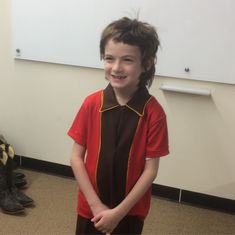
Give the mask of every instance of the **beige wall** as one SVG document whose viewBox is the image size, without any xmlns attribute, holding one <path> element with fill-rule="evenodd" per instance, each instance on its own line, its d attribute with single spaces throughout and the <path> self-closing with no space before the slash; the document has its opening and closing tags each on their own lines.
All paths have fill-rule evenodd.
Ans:
<svg viewBox="0 0 235 235">
<path fill-rule="evenodd" d="M 10 0 L 1 0 L 0 5 L 0 131 L 16 149 L 17 154 L 61 164 L 69 165 L 69 155 L 72 141 L 65 135 L 84 97 L 90 93 L 105 86 L 106 82 L 103 77 L 103 71 L 94 69 L 18 60 L 14 60 L 11 51 L 11 35 Z M 151 93 L 157 97 L 164 107 L 168 117 L 171 155 L 161 160 L 161 166 L 156 183 L 188 190 L 205 193 L 226 198 L 235 199 L 235 110 L 233 102 L 235 101 L 235 86 L 215 83 L 211 83 L 170 78 L 162 78 L 158 77 L 151 89 Z M 163 92 L 159 89 L 160 83 L 198 87 L 205 87 L 211 89 L 213 96 L 207 97 L 167 92 Z"/>
</svg>

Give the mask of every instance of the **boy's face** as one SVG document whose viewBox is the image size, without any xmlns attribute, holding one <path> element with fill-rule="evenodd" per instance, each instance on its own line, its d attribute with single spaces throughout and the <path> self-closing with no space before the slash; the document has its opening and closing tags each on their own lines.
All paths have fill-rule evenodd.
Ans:
<svg viewBox="0 0 235 235">
<path fill-rule="evenodd" d="M 109 40 L 105 47 L 104 57 L 103 55 L 104 63 L 105 77 L 110 83 L 114 90 L 120 90 L 132 92 L 136 91 L 138 88 L 139 80 L 140 76 L 144 69 L 141 63 L 141 54 L 140 49 L 136 46 L 134 46 L 120 42 L 116 42 L 112 40 Z"/>
</svg>

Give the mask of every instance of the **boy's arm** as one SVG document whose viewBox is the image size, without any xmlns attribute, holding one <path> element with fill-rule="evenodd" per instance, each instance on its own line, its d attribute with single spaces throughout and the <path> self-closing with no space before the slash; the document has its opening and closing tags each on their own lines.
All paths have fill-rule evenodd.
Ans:
<svg viewBox="0 0 235 235">
<path fill-rule="evenodd" d="M 117 211 L 122 212 L 125 216 L 132 208 L 141 198 L 151 186 L 155 178 L 156 178 L 159 166 L 160 158 L 154 158 L 152 159 L 146 160 L 145 167 L 143 172 L 141 176 L 136 183 L 130 192 L 122 202 L 116 207 Z"/>
<path fill-rule="evenodd" d="M 74 143 L 72 149 L 71 157 L 70 162 L 73 172 L 78 184 L 80 190 L 81 190 L 85 197 L 89 205 L 94 216 L 98 214 L 100 212 L 106 209 L 108 209 L 108 207 L 103 204 L 99 198 L 93 187 L 91 183 L 84 164 L 85 148 L 75 142 Z"/>
<path fill-rule="evenodd" d="M 157 175 L 159 164 L 160 159 L 159 158 L 156 158 L 147 160 L 146 159 L 145 168 L 142 174 L 132 189 L 126 197 L 118 206 L 113 209 L 103 211 L 93 218 L 92 221 L 95 222 L 95 227 L 101 231 L 108 232 L 112 232 L 112 230 L 116 227 L 119 222 L 132 208 L 141 198 L 146 192 L 152 184 Z"/>
</svg>

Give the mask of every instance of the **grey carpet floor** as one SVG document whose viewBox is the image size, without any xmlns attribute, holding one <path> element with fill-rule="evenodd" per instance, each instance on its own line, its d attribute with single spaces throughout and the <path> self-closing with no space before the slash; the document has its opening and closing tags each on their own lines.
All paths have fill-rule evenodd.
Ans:
<svg viewBox="0 0 235 235">
<path fill-rule="evenodd" d="M 31 197 L 35 200 L 35 207 L 26 208 L 24 215 L 10 215 L 0 212 L 0 235 L 70 235 L 74 234 L 76 217 L 76 195 L 77 187 L 74 179 L 68 178 L 22 169 L 19 170 L 25 173 L 28 183 L 28 187 L 24 191 L 25 194 Z M 151 210 L 147 219 L 146 218 L 143 234 L 146 235 L 191 234 L 235 234 L 235 215 L 220 212 L 177 203 L 154 197 L 152 199 Z"/>
</svg>

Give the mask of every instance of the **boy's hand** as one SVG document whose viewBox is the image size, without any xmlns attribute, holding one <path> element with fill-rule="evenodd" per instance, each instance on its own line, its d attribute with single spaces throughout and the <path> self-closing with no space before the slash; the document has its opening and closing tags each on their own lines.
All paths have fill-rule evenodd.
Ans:
<svg viewBox="0 0 235 235">
<path fill-rule="evenodd" d="M 104 233 L 111 233 L 116 227 L 120 221 L 123 217 L 117 210 L 113 209 L 109 209 L 101 212 L 95 216 L 94 217 L 91 221 L 93 222 L 95 227 L 100 231 Z"/>
<path fill-rule="evenodd" d="M 98 215 L 99 213 L 105 210 L 106 210 L 110 209 L 104 204 L 100 202 L 101 203 L 98 203 L 94 205 L 90 206 L 90 208 L 94 216 Z"/>
</svg>

